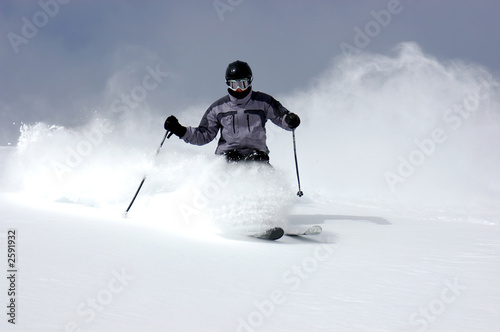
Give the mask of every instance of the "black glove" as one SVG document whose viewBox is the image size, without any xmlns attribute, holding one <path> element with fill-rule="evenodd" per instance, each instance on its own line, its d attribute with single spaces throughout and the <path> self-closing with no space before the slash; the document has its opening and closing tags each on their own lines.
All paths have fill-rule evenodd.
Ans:
<svg viewBox="0 0 500 332">
<path fill-rule="evenodd" d="M 167 118 L 164 124 L 164 127 L 167 132 L 169 132 L 167 136 L 167 138 L 169 138 L 174 134 L 181 138 L 186 134 L 187 128 L 181 125 L 176 117 L 172 115 Z"/>
<path fill-rule="evenodd" d="M 285 121 L 291 129 L 294 129 L 298 127 L 300 123 L 300 119 L 296 114 L 292 113 L 288 113 L 285 117 Z"/>
</svg>

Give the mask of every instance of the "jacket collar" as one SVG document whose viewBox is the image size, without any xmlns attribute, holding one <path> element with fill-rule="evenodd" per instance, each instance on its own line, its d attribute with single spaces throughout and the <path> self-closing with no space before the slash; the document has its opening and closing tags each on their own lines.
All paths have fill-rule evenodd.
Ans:
<svg viewBox="0 0 500 332">
<path fill-rule="evenodd" d="M 251 91 L 244 97 L 245 98 L 239 99 L 230 94 L 228 94 L 231 101 L 237 105 L 242 105 L 247 103 L 250 99 L 253 92 L 253 91 L 249 90 Z M 251 90 L 251 87 L 250 88 Z"/>
</svg>

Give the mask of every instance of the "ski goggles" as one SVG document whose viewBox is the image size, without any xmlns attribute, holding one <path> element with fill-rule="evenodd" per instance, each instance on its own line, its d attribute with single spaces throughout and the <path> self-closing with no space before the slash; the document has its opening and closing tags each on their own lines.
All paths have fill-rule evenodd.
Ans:
<svg viewBox="0 0 500 332">
<path fill-rule="evenodd" d="M 239 88 L 242 90 L 246 90 L 247 88 L 251 86 L 251 84 L 252 80 L 247 78 L 243 79 L 231 80 L 227 80 L 226 82 L 228 86 L 231 90 L 235 91 Z"/>
</svg>

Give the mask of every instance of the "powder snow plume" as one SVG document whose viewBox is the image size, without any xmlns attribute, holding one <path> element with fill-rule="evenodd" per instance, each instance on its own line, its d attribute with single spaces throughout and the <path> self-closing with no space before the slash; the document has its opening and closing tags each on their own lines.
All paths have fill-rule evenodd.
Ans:
<svg viewBox="0 0 500 332">
<path fill-rule="evenodd" d="M 495 204 L 500 194 L 500 152 L 497 147 L 500 140 L 500 82 L 484 68 L 459 61 L 442 61 L 425 54 L 415 43 L 406 43 L 398 46 L 391 55 L 365 54 L 336 58 L 330 69 L 304 90 L 283 98 L 283 102 L 303 117 L 303 126 L 297 132 L 301 150 L 301 166 L 306 170 L 303 177 L 305 190 L 315 189 L 324 194 L 355 200 L 364 199 L 368 202 L 423 204 L 462 206 L 469 204 Z"/>
<path fill-rule="evenodd" d="M 418 207 L 430 205 L 458 207 L 494 205 L 500 195 L 500 153 L 497 146 L 500 141 L 500 84 L 485 68 L 460 61 L 442 61 L 426 54 L 414 42 L 398 45 L 391 55 L 364 54 L 334 58 L 330 68 L 302 90 L 276 97 L 288 109 L 300 115 L 303 124 L 296 130 L 298 155 L 305 202 L 309 199 L 333 199 L 382 205 L 407 204 Z M 251 218 L 258 221 L 256 228 L 266 224 L 265 213 L 279 220 L 295 198 L 296 187 L 295 168 L 290 134 L 268 122 L 268 139 L 274 171 L 249 169 L 235 170 L 214 155 L 215 141 L 204 147 L 190 146 L 174 137 L 166 141 L 162 150 L 155 158 L 156 150 L 163 136 L 164 114 L 146 107 L 118 115 L 104 109 L 83 127 L 69 128 L 42 123 L 23 125 L 18 144 L 4 167 L 1 190 L 19 192 L 46 199 L 102 207 L 112 206 L 125 208 L 143 176 L 148 178 L 134 209 L 138 213 L 149 213 L 161 219 L 167 213 L 185 214 L 192 221 L 202 217 L 214 220 L 217 227 L 232 228 L 236 220 L 256 209 L 255 205 L 264 206 L 266 211 Z M 211 100 L 204 105 L 193 105 L 188 110 L 172 110 L 182 124 L 196 126 Z"/>
</svg>

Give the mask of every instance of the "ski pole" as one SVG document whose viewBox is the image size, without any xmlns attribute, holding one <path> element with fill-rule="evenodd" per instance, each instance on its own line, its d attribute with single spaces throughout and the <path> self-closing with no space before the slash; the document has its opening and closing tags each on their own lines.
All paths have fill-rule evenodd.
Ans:
<svg viewBox="0 0 500 332">
<path fill-rule="evenodd" d="M 145 175 L 140 183 L 140 184 L 131 201 L 127 208 L 123 214 L 122 217 L 127 217 L 127 215 L 133 204 L 146 179 L 146 175 Z M 160 145 L 156 151 L 155 157 L 159 153 L 166 139 L 169 132 L 167 131 L 160 144 Z"/>
<path fill-rule="evenodd" d="M 303 193 L 301 189 L 300 181 L 298 164 L 296 148 L 295 130 L 293 128 L 292 132 L 293 136 L 293 143 L 294 153 L 296 172 L 298 185 L 298 189 L 297 196 L 301 197 L 302 195 L 303 197 Z"/>
</svg>

